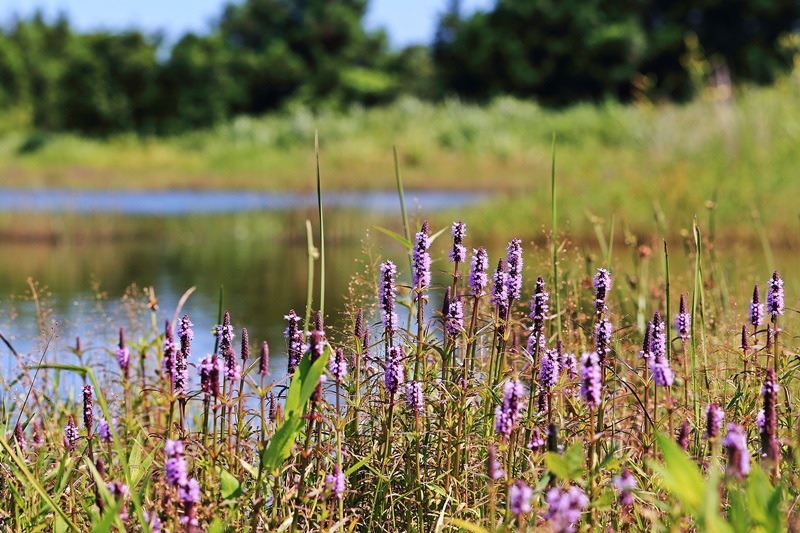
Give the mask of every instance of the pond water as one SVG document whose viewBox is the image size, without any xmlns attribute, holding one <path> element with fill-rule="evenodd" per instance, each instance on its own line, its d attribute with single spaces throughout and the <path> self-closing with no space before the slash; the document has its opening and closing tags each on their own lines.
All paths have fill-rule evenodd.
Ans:
<svg viewBox="0 0 800 533">
<path fill-rule="evenodd" d="M 135 324 L 131 337 L 151 327 L 150 314 L 143 306 L 143 288 L 153 287 L 158 301 L 155 322 L 160 332 L 165 319 L 171 318 L 184 291 L 196 287 L 183 308 L 195 324 L 193 351 L 197 359 L 213 350 L 212 328 L 216 324 L 221 286 L 223 307 L 230 310 L 238 339 L 240 327 L 247 327 L 252 345 L 266 339 L 272 348 L 271 369 L 274 378 L 284 375 L 283 317 L 291 308 L 303 315 L 308 284 L 306 222 L 309 218 L 317 241 L 316 195 L 188 191 L 142 192 L 92 192 L 61 190 L 0 190 L 0 329 L 18 350 L 37 360 L 45 346 L 44 339 L 54 334 L 46 360 L 62 363 L 78 362 L 69 349 L 78 334 L 91 362 L 116 371 L 112 354 L 119 326 Z M 349 327 L 349 318 L 343 317 L 344 301 L 352 275 L 365 270 L 370 260 L 365 247 L 375 256 L 389 257 L 408 269 L 402 245 L 370 228 L 377 223 L 402 232 L 399 202 L 395 192 L 326 194 L 326 324 L 335 328 Z M 485 197 L 467 193 L 408 192 L 406 199 L 410 212 L 425 213 L 477 204 Z M 10 380 L 19 369 L 9 350 L 0 344 L 2 376 Z M 39 300 L 33 300 L 29 278 L 36 284 Z M 450 235 L 445 235 L 437 245 L 446 247 Z"/>
</svg>

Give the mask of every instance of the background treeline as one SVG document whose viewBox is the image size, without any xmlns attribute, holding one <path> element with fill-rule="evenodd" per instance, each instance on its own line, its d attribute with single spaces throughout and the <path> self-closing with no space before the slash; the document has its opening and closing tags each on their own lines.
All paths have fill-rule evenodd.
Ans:
<svg viewBox="0 0 800 533">
<path fill-rule="evenodd" d="M 169 134 L 214 124 L 236 115 L 259 114 L 297 103 L 313 106 L 379 105 L 406 94 L 430 101 L 453 96 L 482 102 L 503 94 L 533 99 L 552 106 L 611 98 L 625 101 L 635 97 L 686 99 L 693 91 L 692 58 L 700 54 L 734 80 L 767 83 L 792 66 L 794 35 L 800 16 L 798 0 L 693 0 L 687 3 L 658 0 L 498 0 L 492 10 L 462 17 L 456 0 L 442 16 L 432 46 L 392 50 L 383 31 L 367 31 L 362 24 L 368 0 L 248 0 L 227 5 L 212 29 L 205 35 L 187 34 L 168 49 L 157 36 L 135 31 L 76 33 L 65 18 L 49 22 L 40 16 L 19 20 L 0 31 L 0 112 L 45 131 L 71 130 L 93 135 L 130 131 L 146 134 Z"/>
</svg>

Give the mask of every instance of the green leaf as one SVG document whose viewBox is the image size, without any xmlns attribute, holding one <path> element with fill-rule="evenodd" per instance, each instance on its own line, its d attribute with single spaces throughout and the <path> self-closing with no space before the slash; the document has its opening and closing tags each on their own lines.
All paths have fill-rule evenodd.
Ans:
<svg viewBox="0 0 800 533">
<path fill-rule="evenodd" d="M 219 518 L 215 518 L 209 526 L 207 533 L 224 533 L 224 526 L 222 520 Z"/>
<path fill-rule="evenodd" d="M 394 239 L 402 244 L 410 251 L 413 247 L 412 243 L 404 237 L 390 230 L 377 226 L 372 226 L 377 230 Z"/>
<path fill-rule="evenodd" d="M 698 514 L 702 500 L 705 484 L 700 473 L 697 468 L 679 446 L 671 438 L 659 433 L 655 437 L 667 466 L 663 467 L 656 465 L 656 470 L 668 491 L 676 495 L 683 505 L 693 514 Z"/>
<path fill-rule="evenodd" d="M 450 227 L 449 226 L 445 226 L 440 230 L 433 234 L 429 237 L 429 243 L 431 244 L 442 234 L 448 229 L 450 229 Z"/>
<path fill-rule="evenodd" d="M 570 481 L 578 479 L 582 476 L 584 469 L 584 453 L 582 441 L 577 441 L 568 447 L 563 456 L 553 452 L 548 452 L 545 456 L 545 463 L 552 473 L 558 477 L 566 481 Z"/>
<path fill-rule="evenodd" d="M 242 495 L 242 488 L 240 483 L 236 477 L 235 477 L 225 469 L 218 467 L 218 471 L 221 478 L 221 493 L 224 499 L 227 500 L 237 498 Z"/>
<path fill-rule="evenodd" d="M 488 531 L 480 526 L 466 521 L 454 518 L 449 518 L 446 520 L 450 525 L 458 527 L 458 529 L 468 531 L 474 533 L 488 533 Z"/>
</svg>

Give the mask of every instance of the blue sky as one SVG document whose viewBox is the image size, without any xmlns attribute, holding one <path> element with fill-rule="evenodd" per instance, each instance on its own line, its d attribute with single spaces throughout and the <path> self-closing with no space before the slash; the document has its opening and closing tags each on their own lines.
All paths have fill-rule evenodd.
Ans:
<svg viewBox="0 0 800 533">
<path fill-rule="evenodd" d="M 65 12 L 79 30 L 136 28 L 148 31 L 163 30 L 170 40 L 187 31 L 204 32 L 219 14 L 226 0 L 0 0 L 0 21 L 7 22 L 16 14 L 28 15 L 39 8 L 50 17 Z M 438 16 L 449 4 L 448 0 L 371 0 L 366 22 L 367 27 L 387 29 L 393 46 L 402 46 L 430 42 L 433 36 Z M 462 8 L 465 13 L 493 6 L 494 0 L 462 0 Z"/>
</svg>

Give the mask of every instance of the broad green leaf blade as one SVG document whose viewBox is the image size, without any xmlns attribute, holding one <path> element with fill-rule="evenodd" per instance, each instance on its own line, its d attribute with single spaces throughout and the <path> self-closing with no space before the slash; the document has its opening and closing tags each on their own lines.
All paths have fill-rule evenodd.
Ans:
<svg viewBox="0 0 800 533">
<path fill-rule="evenodd" d="M 239 497 L 242 493 L 241 483 L 228 471 L 222 468 L 218 468 L 221 480 L 221 493 L 224 499 L 227 500 Z"/>
<path fill-rule="evenodd" d="M 402 244 L 410 251 L 413 247 L 412 243 L 407 239 L 400 235 L 385 228 L 377 226 L 372 226 L 377 230 L 382 233 L 394 239 Z"/>
<path fill-rule="evenodd" d="M 668 491 L 676 495 L 692 514 L 697 514 L 702 503 L 705 484 L 700 473 L 697 468 L 678 445 L 665 435 L 658 433 L 655 438 L 666 462 L 665 467 L 656 465 L 656 470 Z"/>
</svg>

